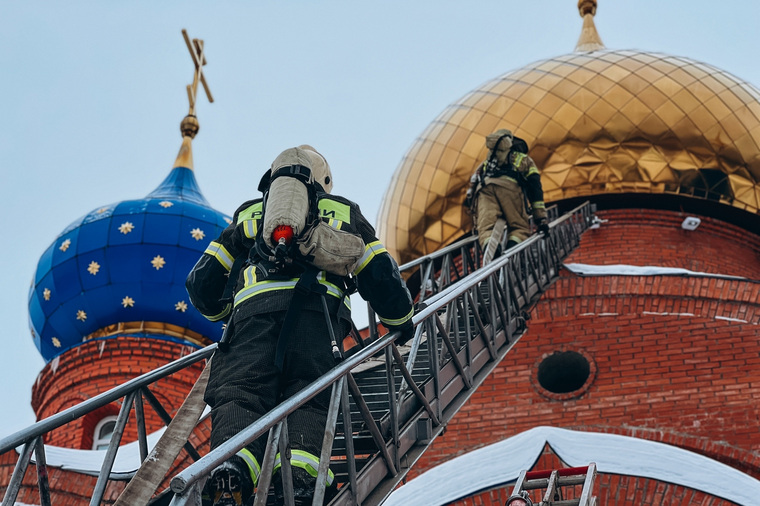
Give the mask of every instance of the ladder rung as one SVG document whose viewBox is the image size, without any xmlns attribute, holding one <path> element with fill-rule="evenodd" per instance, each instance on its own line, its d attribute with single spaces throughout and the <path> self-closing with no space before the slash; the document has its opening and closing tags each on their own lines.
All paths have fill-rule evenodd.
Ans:
<svg viewBox="0 0 760 506">
<path fill-rule="evenodd" d="M 567 477 L 560 476 L 558 479 L 558 486 L 578 485 L 585 483 L 586 475 L 581 476 L 575 475 L 577 476 L 565 476 Z M 543 478 L 541 479 L 526 480 L 523 485 L 523 489 L 528 490 L 543 488 L 547 488 L 549 482 L 549 478 Z"/>
<path fill-rule="evenodd" d="M 557 469 L 558 473 L 560 477 L 575 475 L 586 475 L 588 471 L 588 466 L 584 466 L 580 467 L 576 467 L 566 468 Z M 537 470 L 533 471 L 526 472 L 526 479 L 531 480 L 541 478 L 549 478 L 553 470 Z"/>
</svg>

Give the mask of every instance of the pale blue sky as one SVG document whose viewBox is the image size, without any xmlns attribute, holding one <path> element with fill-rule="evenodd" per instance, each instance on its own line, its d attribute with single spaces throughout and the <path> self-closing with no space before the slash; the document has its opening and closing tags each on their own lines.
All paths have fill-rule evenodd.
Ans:
<svg viewBox="0 0 760 506">
<path fill-rule="evenodd" d="M 193 67 L 181 35 L 182 27 L 205 42 L 208 61 L 205 72 L 216 103 L 199 100 L 200 133 L 194 142 L 196 177 L 211 205 L 228 214 L 253 195 L 261 173 L 282 149 L 306 142 L 323 152 L 333 168 L 336 192 L 357 201 L 373 223 L 391 176 L 413 141 L 445 107 L 491 78 L 538 60 L 572 52 L 582 28 L 576 0 L 465 0 L 308 1 L 132 2 L 13 2 L 0 0 L 0 149 L 1 263 L 5 272 L 0 304 L 3 331 L 0 340 L 0 438 L 35 422 L 30 405 L 32 384 L 44 364 L 33 345 L 28 326 L 27 293 L 39 256 L 66 226 L 80 216 L 102 205 L 145 196 L 160 183 L 172 166 L 180 145 L 179 123 L 188 110 L 185 86 L 191 82 Z M 760 3 L 754 0 L 725 1 L 600 0 L 595 24 L 608 49 L 639 49 L 689 57 L 718 67 L 759 87 Z"/>
</svg>

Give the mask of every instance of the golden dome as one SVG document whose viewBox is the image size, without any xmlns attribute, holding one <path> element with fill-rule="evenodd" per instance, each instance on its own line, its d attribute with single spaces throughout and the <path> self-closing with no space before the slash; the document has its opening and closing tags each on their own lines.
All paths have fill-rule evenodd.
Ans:
<svg viewBox="0 0 760 506">
<path fill-rule="evenodd" d="M 593 13 L 584 14 L 584 32 L 574 53 L 539 61 L 489 81 L 445 109 L 418 138 L 396 170 L 379 212 L 379 237 L 402 264 L 450 243 L 471 229 L 471 219 L 461 206 L 471 173 L 487 155 L 485 136 L 499 128 L 508 128 L 528 142 L 530 154 L 540 169 L 546 204 L 567 199 L 608 194 L 650 194 L 677 195 L 710 200 L 757 214 L 760 207 L 760 90 L 715 67 L 686 58 L 632 50 L 605 50 L 592 27 L 586 34 L 587 24 Z"/>
</svg>

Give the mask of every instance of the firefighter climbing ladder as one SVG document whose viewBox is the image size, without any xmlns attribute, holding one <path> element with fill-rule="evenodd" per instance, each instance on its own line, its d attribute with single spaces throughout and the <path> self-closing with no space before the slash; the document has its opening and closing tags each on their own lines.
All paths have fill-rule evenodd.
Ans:
<svg viewBox="0 0 760 506">
<path fill-rule="evenodd" d="M 89 504 L 100 505 L 110 480 L 125 478 L 112 470 L 122 435 L 134 406 L 142 468 L 129 476 L 136 483 L 127 487 L 122 504 L 136 504 L 151 496 L 150 505 L 200 505 L 200 492 L 211 470 L 251 441 L 263 436 L 268 438 L 256 505 L 267 504 L 267 484 L 278 448 L 287 458 L 287 416 L 324 389 L 332 392 L 317 482 L 324 484 L 328 463 L 341 487 L 331 505 L 381 504 L 402 480 L 412 466 L 526 330 L 527 310 L 558 276 L 562 261 L 578 246 L 581 234 L 591 226 L 594 210 L 588 202 L 551 221 L 549 237 L 533 236 L 483 267 L 476 237 L 469 237 L 401 267 L 421 287 L 414 318 L 415 336 L 408 348 L 399 349 L 393 344 L 396 334 L 378 336 L 375 316 L 369 308 L 370 342 L 324 376 L 203 458 L 187 440 L 188 427 L 195 426 L 204 405 L 195 387 L 173 421 L 149 387 L 156 381 L 211 357 L 217 345 L 209 346 L 41 421 L 0 441 L 0 454 L 24 445 L 1 506 L 13 506 L 34 453 L 41 506 L 50 505 L 43 435 L 112 402 L 122 401 L 122 407 Z M 142 400 L 146 400 L 169 427 L 149 455 Z M 182 448 L 194 462 L 180 471 L 166 476 Z M 292 498 L 289 460 L 284 458 L 282 464 L 285 499 Z M 325 485 L 317 488 L 315 502 L 321 504 Z"/>
<path fill-rule="evenodd" d="M 596 475 L 596 464 L 591 462 L 588 466 L 582 467 L 565 468 L 550 470 L 522 471 L 517 480 L 511 496 L 507 501 L 506 506 L 597 506 L 597 496 L 592 496 L 594 483 Z M 530 497 L 530 490 L 546 489 L 540 502 L 533 502 Z M 576 498 L 564 497 L 569 489 L 573 489 L 573 495 L 580 495 Z M 575 494 L 575 487 L 582 484 L 581 494 Z"/>
</svg>

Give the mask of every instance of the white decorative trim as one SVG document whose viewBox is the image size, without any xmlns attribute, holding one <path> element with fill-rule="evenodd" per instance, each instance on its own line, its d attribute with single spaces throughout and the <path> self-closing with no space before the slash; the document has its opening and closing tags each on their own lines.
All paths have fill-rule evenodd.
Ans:
<svg viewBox="0 0 760 506">
<path fill-rule="evenodd" d="M 618 435 L 578 431 L 542 426 L 527 431 L 499 442 L 463 455 L 433 468 L 394 491 L 386 501 L 385 506 L 420 504 L 431 506 L 444 505 L 472 493 L 516 481 L 521 470 L 530 470 L 539 458 L 545 444 L 549 444 L 562 461 L 571 467 L 585 466 L 592 462 L 596 463 L 599 473 L 644 477 L 691 488 L 747 506 L 756 504 L 760 495 L 760 481 L 731 467 L 699 454 L 662 443 Z"/>
</svg>

